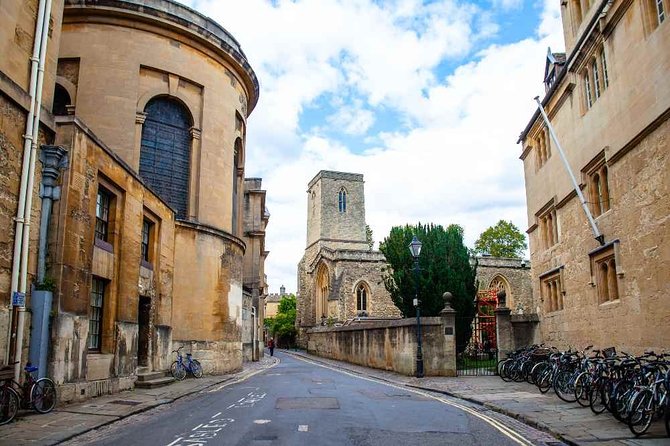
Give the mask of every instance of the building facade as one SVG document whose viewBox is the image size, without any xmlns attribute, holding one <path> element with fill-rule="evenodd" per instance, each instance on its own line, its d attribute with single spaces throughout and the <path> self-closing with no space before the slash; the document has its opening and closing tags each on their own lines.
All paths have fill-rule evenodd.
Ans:
<svg viewBox="0 0 670 446">
<path fill-rule="evenodd" d="M 50 17 L 45 69 L 40 143 L 54 144 L 65 156 L 47 227 L 46 275 L 53 291 L 48 371 L 60 387 L 62 399 L 77 399 L 131 387 L 138 374 L 168 369 L 173 349 L 182 346 L 202 363 L 206 373 L 222 373 L 240 369 L 243 359 L 244 314 L 265 291 L 264 261 L 264 233 L 267 217 L 263 203 L 260 212 L 253 198 L 255 217 L 248 221 L 245 215 L 245 180 L 246 120 L 258 101 L 258 81 L 238 43 L 226 30 L 203 15 L 170 0 L 129 0 L 93 1 L 54 1 Z M 21 171 L 24 125 L 30 106 L 29 90 L 30 51 L 42 2 L 10 0 L 2 3 L 1 30 L 3 57 L 0 62 L 3 109 L 1 187 L 3 200 L 0 216 L 10 228 L 17 213 Z M 8 359 L 14 357 L 7 335 L 15 339 L 16 329 L 10 331 L 11 290 L 13 231 L 4 231 L 0 245 L 0 337 Z M 34 283 L 40 224 L 31 225 L 28 280 Z M 33 220 L 39 221 L 46 202 L 34 187 Z M 24 331 L 23 350 L 31 344 L 28 322 Z M 249 187 L 249 196 L 265 196 L 259 187 Z M 244 227 L 258 216 L 260 226 Z M 38 165 L 35 186 L 43 180 Z M 30 289 L 25 299 L 31 304 Z"/>
<path fill-rule="evenodd" d="M 547 59 L 545 74 L 546 95 L 541 101 L 595 223 L 591 224 L 539 111 L 535 113 L 520 137 L 526 185 L 533 294 L 540 319 L 542 340 L 560 347 L 594 345 L 601 347 L 613 346 L 631 352 L 666 348 L 670 343 L 670 333 L 659 328 L 670 325 L 669 281 L 670 259 L 670 232 L 667 225 L 670 212 L 670 162 L 668 140 L 670 129 L 670 24 L 667 15 L 670 6 L 666 0 L 602 1 L 573 0 L 560 3 L 567 55 Z"/>
<path fill-rule="evenodd" d="M 298 266 L 298 283 L 297 324 L 301 334 L 305 329 L 327 322 L 342 321 L 359 316 L 384 318 L 401 316 L 393 303 L 382 281 L 382 269 L 387 265 L 381 252 L 372 250 L 366 238 L 364 187 L 363 175 L 329 171 L 321 171 L 308 184 L 307 244 L 305 253 Z"/>
</svg>

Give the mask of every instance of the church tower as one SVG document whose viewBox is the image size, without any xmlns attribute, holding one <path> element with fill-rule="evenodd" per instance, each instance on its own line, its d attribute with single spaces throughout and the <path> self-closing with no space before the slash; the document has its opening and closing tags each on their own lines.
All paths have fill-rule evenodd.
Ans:
<svg viewBox="0 0 670 446">
<path fill-rule="evenodd" d="M 359 174 L 328 171 L 320 171 L 310 182 L 308 186 L 307 250 L 316 245 L 336 249 L 348 249 L 365 250 L 369 248 L 366 239 L 364 188 L 363 175 Z"/>
</svg>

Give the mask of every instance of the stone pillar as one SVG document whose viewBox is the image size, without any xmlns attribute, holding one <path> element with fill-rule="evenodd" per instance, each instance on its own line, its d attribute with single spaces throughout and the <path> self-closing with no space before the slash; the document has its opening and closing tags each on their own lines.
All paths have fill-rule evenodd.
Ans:
<svg viewBox="0 0 670 446">
<path fill-rule="evenodd" d="M 456 311 L 451 306 L 451 302 L 453 298 L 452 294 L 448 292 L 444 292 L 443 297 L 446 305 L 440 313 L 440 317 L 442 321 L 442 331 L 444 338 L 444 344 L 445 348 L 444 357 L 444 362 L 442 366 L 444 376 L 457 376 L 456 359 L 456 330 L 455 321 Z"/>
<path fill-rule="evenodd" d="M 513 331 L 511 320 L 511 309 L 506 306 L 506 296 L 504 291 L 500 291 L 498 294 L 499 304 L 495 311 L 496 323 L 496 336 L 498 355 L 500 359 L 507 353 L 515 350 Z"/>
</svg>

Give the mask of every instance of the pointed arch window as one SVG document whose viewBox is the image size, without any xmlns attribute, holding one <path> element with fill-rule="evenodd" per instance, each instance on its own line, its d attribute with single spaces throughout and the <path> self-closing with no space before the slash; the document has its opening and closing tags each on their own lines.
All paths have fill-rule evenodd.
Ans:
<svg viewBox="0 0 670 446">
<path fill-rule="evenodd" d="M 345 213 L 347 208 L 347 194 L 346 190 L 343 186 L 338 193 L 338 209 L 340 213 Z"/>
<path fill-rule="evenodd" d="M 357 311 L 360 315 L 361 312 L 367 312 L 367 305 L 368 293 L 365 284 L 362 283 L 357 286 L 356 291 Z"/>
</svg>

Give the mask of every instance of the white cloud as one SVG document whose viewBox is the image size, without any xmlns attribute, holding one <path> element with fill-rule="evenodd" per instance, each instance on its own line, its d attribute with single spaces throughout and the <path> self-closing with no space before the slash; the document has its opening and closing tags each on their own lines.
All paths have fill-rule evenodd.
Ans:
<svg viewBox="0 0 670 446">
<path fill-rule="evenodd" d="M 470 246 L 481 232 L 501 219 L 511 220 L 523 230 L 527 227 L 523 171 L 516 139 L 534 110 L 533 96 L 543 91 L 541 81 L 547 45 L 560 52 L 562 32 L 558 2 L 546 0 L 536 35 L 505 46 L 485 46 L 486 39 L 501 31 L 492 14 L 473 4 L 444 0 L 424 5 L 418 0 L 384 1 L 382 6 L 370 0 L 278 0 L 273 4 L 260 0 L 240 2 L 205 0 L 195 2 L 195 7 L 219 22 L 239 40 L 261 82 L 261 99 L 249 122 L 248 135 L 247 176 L 262 176 L 271 215 L 265 247 L 271 252 L 265 265 L 270 287 L 275 292 L 283 283 L 290 292 L 296 288 L 296 266 L 306 245 L 306 185 L 320 169 L 363 173 L 365 177 L 367 220 L 379 242 L 393 226 L 420 221 L 463 225 Z M 327 94 L 338 111 L 311 129 L 299 127 L 302 113 Z M 398 119 L 411 125 L 385 133 L 369 134 L 379 109 L 396 111 Z M 335 131 L 345 135 L 361 135 L 361 142 L 374 142 L 375 146 L 360 154 L 327 137 Z M 452 62 L 465 61 L 446 78 L 439 77 L 436 68 L 446 61 Z M 500 7 L 516 7 L 516 0 L 496 0 Z M 473 47 L 486 48 L 472 56 Z"/>
</svg>

